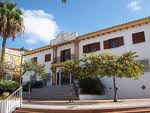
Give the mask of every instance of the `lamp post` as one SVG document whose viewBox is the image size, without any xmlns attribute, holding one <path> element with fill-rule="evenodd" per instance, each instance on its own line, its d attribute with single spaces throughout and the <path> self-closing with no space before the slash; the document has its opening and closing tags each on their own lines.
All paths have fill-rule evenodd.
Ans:
<svg viewBox="0 0 150 113">
<path fill-rule="evenodd" d="M 22 69 L 23 57 L 24 52 L 24 48 L 23 46 L 20 50 L 21 57 L 20 68 L 20 85 L 22 85 Z"/>
</svg>

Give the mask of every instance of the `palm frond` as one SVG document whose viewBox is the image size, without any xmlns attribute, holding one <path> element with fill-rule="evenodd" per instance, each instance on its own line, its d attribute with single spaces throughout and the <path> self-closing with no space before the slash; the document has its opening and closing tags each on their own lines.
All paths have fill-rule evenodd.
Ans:
<svg viewBox="0 0 150 113">
<path fill-rule="evenodd" d="M 17 82 L 9 80 L 1 80 L 0 83 L 0 88 L 4 90 L 2 91 L 9 91 L 17 89 L 19 85 Z"/>
<path fill-rule="evenodd" d="M 62 3 L 66 3 L 68 1 L 66 0 L 62 0 Z"/>
</svg>

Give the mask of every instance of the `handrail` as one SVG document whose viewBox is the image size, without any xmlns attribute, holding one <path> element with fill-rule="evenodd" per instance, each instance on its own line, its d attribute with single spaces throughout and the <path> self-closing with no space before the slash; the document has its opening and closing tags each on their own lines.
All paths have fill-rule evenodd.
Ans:
<svg viewBox="0 0 150 113">
<path fill-rule="evenodd" d="M 11 97 L 18 91 L 23 88 L 21 87 L 19 87 L 16 91 L 9 96 L 3 101 L 5 101 L 9 99 Z"/>
<path fill-rule="evenodd" d="M 16 109 L 17 107 L 21 107 L 22 101 L 22 86 L 20 86 L 17 90 L 4 100 L 0 103 L 0 113 L 10 113 Z"/>
</svg>

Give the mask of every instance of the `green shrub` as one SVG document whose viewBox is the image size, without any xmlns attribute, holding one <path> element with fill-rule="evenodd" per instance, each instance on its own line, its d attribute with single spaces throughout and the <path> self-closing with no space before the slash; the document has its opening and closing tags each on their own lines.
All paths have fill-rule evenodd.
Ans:
<svg viewBox="0 0 150 113">
<path fill-rule="evenodd" d="M 17 82 L 9 80 L 0 80 L 0 96 L 3 92 L 7 92 L 11 93 L 15 91 L 19 86 L 19 84 Z"/>
<path fill-rule="evenodd" d="M 102 84 L 100 79 L 98 78 L 93 78 L 90 77 L 82 79 L 79 81 L 79 85 L 81 89 L 82 87 L 82 93 L 93 94 L 103 94 L 104 92 L 104 88 L 103 84 Z"/>
<path fill-rule="evenodd" d="M 24 85 L 23 86 L 23 90 L 24 92 L 28 92 L 29 88 L 29 82 L 28 82 Z M 32 85 L 30 88 L 31 91 L 32 87 Z"/>
<path fill-rule="evenodd" d="M 44 82 L 42 81 L 37 81 L 33 83 L 32 84 L 32 88 L 42 88 L 44 86 Z"/>
<path fill-rule="evenodd" d="M 31 88 L 42 88 L 44 86 L 44 82 L 42 81 L 35 81 L 37 82 L 31 83 L 30 91 L 31 90 L 33 89 Z M 23 91 L 28 92 L 29 88 L 29 82 L 28 82 L 24 85 L 23 86 Z"/>
</svg>

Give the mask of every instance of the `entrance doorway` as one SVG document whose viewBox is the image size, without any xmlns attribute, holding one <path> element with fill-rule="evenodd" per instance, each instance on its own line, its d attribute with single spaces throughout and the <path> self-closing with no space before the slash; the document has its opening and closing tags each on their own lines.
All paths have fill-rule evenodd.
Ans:
<svg viewBox="0 0 150 113">
<path fill-rule="evenodd" d="M 62 85 L 69 85 L 70 83 L 70 78 L 69 74 L 65 74 L 61 72 L 61 79 Z"/>
<path fill-rule="evenodd" d="M 66 74 L 61 72 L 57 72 L 56 79 L 56 84 L 59 85 L 68 85 L 72 84 L 74 79 L 73 76 L 69 75 L 71 74 Z"/>
</svg>

